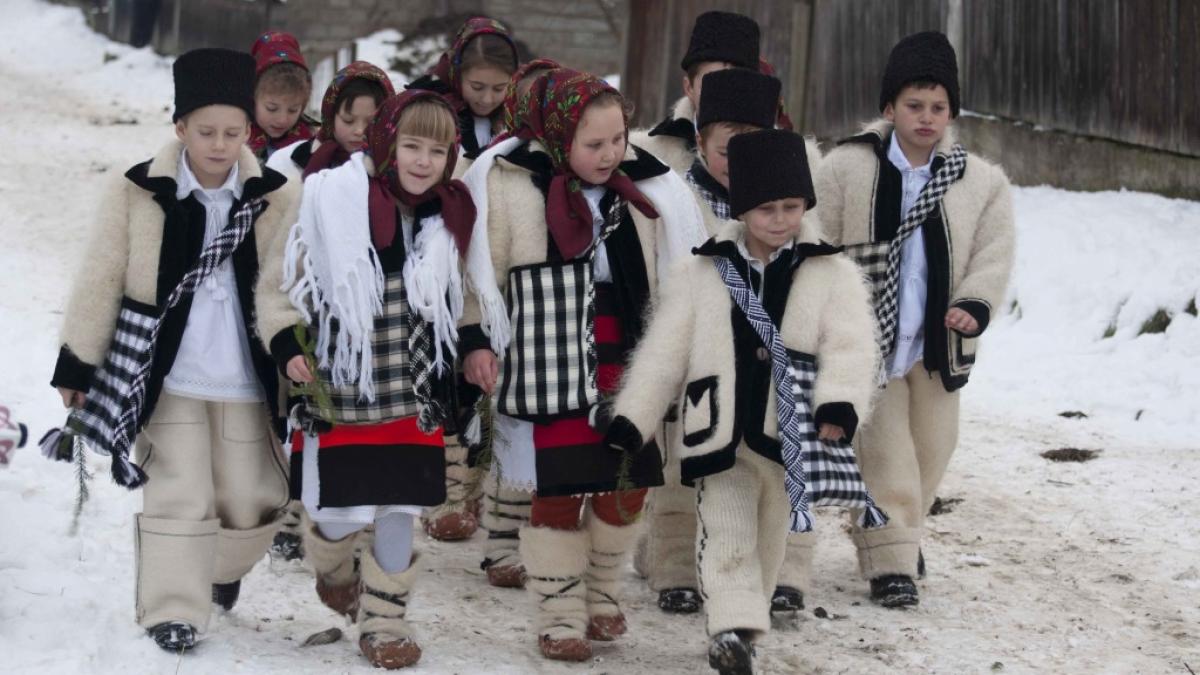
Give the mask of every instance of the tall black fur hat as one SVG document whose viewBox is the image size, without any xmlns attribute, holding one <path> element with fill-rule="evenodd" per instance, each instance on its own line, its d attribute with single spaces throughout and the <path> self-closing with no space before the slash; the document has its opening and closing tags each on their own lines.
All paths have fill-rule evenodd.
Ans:
<svg viewBox="0 0 1200 675">
<path fill-rule="evenodd" d="M 741 14 L 718 11 L 708 11 L 697 17 L 691 35 L 687 51 L 682 59 L 681 68 L 685 71 L 696 62 L 728 62 L 738 67 L 755 69 L 759 67 L 760 44 L 760 33 L 758 24 L 751 18 Z"/>
<path fill-rule="evenodd" d="M 803 137 L 794 132 L 780 129 L 767 129 L 733 136 L 728 145 L 728 163 L 731 212 L 736 218 L 764 203 L 781 199 L 798 197 L 806 199 L 809 210 L 817 204 Z"/>
<path fill-rule="evenodd" d="M 781 82 L 777 78 L 744 68 L 734 68 L 710 73 L 704 77 L 696 125 L 698 130 L 713 122 L 747 123 L 764 129 L 774 127 L 779 105 Z"/>
<path fill-rule="evenodd" d="M 960 110 L 960 94 L 956 53 L 944 34 L 936 31 L 928 31 L 907 36 L 898 42 L 891 51 L 882 80 L 880 99 L 880 111 L 895 100 L 904 86 L 913 82 L 926 81 L 941 84 L 947 90 L 952 117 L 958 117 Z"/>
<path fill-rule="evenodd" d="M 252 120 L 254 115 L 255 59 L 247 53 L 218 48 L 203 48 L 190 51 L 178 57 L 173 66 L 175 93 L 175 110 L 173 116 L 173 122 L 201 107 L 217 104 L 231 105 L 243 109 Z"/>
</svg>

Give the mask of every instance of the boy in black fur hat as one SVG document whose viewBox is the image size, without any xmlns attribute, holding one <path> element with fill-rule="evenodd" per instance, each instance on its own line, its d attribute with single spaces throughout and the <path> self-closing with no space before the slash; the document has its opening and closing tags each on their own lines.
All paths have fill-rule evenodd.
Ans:
<svg viewBox="0 0 1200 675">
<path fill-rule="evenodd" d="M 97 213 L 85 264 L 80 265 L 64 316 L 59 356 L 52 381 L 71 410 L 67 431 L 112 454 L 113 478 L 128 488 L 143 487 L 143 511 L 136 516 L 136 618 L 161 648 L 174 653 L 192 648 L 207 623 L 214 603 L 233 608 L 241 579 L 267 551 L 288 498 L 287 479 L 271 426 L 277 418 L 278 373 L 253 327 L 254 285 L 269 244 L 295 220 L 295 195 L 281 174 L 261 167 L 246 145 L 254 103 L 255 61 L 249 55 L 222 49 L 199 49 L 180 56 L 174 64 L 176 137 L 153 157 L 115 179 Z M 128 456 L 135 437 L 137 465 Z"/>
<path fill-rule="evenodd" d="M 737 135 L 729 144 L 731 214 L 737 217 L 672 271 L 662 286 L 651 322 L 632 359 L 614 406 L 607 442 L 625 452 L 636 453 L 658 432 L 663 416 L 673 404 L 679 408 L 678 436 L 669 442 L 681 457 L 682 482 L 696 488 L 694 505 L 699 522 L 695 545 L 700 591 L 705 603 L 710 665 L 723 673 L 751 673 L 752 641 L 770 628 L 769 612 L 789 533 L 812 530 L 811 505 L 833 503 L 864 508 L 863 525 L 874 526 L 883 520 L 862 487 L 848 442 L 870 403 L 876 369 L 876 351 L 867 291 L 854 264 L 820 239 L 820 232 L 803 215 L 816 204 L 802 137 L 786 130 L 764 130 Z"/>
<path fill-rule="evenodd" d="M 971 154 L 955 141 L 952 124 L 961 107 L 955 52 L 943 33 L 925 32 L 906 37 L 893 48 L 883 77 L 879 105 L 883 116 L 858 135 L 842 141 L 827 157 L 817 179 L 825 233 L 859 262 L 870 278 L 879 329 L 885 387 L 878 397 L 873 418 L 858 439 L 865 477 L 892 518 L 885 528 L 854 532 L 861 572 L 870 583 L 872 599 L 886 608 L 918 604 L 916 579 L 924 574 L 920 545 L 925 518 L 957 442 L 959 394 L 976 358 L 976 342 L 1004 297 L 1013 256 L 1014 236 L 1009 184 L 1001 168 Z"/>
</svg>

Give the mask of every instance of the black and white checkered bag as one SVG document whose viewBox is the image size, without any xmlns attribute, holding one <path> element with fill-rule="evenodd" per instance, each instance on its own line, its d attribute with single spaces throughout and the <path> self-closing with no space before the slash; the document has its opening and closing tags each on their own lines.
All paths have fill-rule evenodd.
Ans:
<svg viewBox="0 0 1200 675">
<path fill-rule="evenodd" d="M 869 242 L 844 247 L 846 254 L 855 260 L 870 282 L 878 326 L 879 345 L 884 358 L 894 350 L 898 317 L 898 297 L 901 251 L 904 240 L 918 228 L 934 210 L 940 207 L 941 201 L 947 190 L 963 175 L 967 159 L 967 153 L 961 144 L 955 144 L 946 160 L 926 185 L 902 221 L 894 238 L 883 242 Z"/>
<path fill-rule="evenodd" d="M 129 450 L 143 422 L 146 392 L 159 332 L 164 317 L 186 295 L 193 293 L 240 245 L 267 204 L 263 197 L 246 201 L 230 218 L 229 222 L 201 252 L 198 260 L 171 292 L 161 309 L 125 298 L 122 303 L 109 350 L 104 361 L 94 373 L 83 407 L 69 412 L 65 431 L 53 430 L 44 437 L 42 443 L 43 452 L 49 454 L 50 448 L 60 443 L 64 433 L 79 437 L 100 454 L 112 456 L 112 472 L 115 482 L 130 489 L 142 486 L 147 479 L 146 474 L 129 458 Z"/>
<path fill-rule="evenodd" d="M 507 293 L 513 335 L 504 359 L 497 403 L 497 411 L 510 417 L 527 419 L 585 410 L 600 400 L 596 383 L 597 360 L 594 339 L 594 260 L 598 246 L 618 225 L 624 208 L 623 200 L 615 199 L 608 211 L 599 236 L 585 255 L 571 260 L 514 267 L 510 270 Z"/>
</svg>

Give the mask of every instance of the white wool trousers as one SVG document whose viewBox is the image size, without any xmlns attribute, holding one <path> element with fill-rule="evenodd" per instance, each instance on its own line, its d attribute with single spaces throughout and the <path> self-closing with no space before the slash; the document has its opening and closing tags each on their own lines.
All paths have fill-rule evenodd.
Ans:
<svg viewBox="0 0 1200 675">
<path fill-rule="evenodd" d="M 697 481 L 696 493 L 697 535 L 695 546 L 695 556 L 699 579 L 699 589 L 705 603 L 707 634 L 712 636 L 725 631 L 739 629 L 766 632 L 770 627 L 770 602 L 784 558 L 790 523 L 790 506 L 784 485 L 784 470 L 781 465 L 760 455 L 743 444 L 737 448 L 736 461 L 731 468 Z"/>
<path fill-rule="evenodd" d="M 216 402 L 162 393 L 150 420 L 136 441 L 137 460 L 149 478 L 143 489 L 143 510 L 135 516 L 136 558 L 136 615 L 138 623 L 147 628 L 166 621 L 182 621 L 204 630 L 211 611 L 211 584 L 238 581 L 265 555 L 280 524 L 288 501 L 288 482 L 282 451 L 270 428 L 268 411 L 264 403 Z"/>
<path fill-rule="evenodd" d="M 928 373 L 919 362 L 906 376 L 890 380 L 879 395 L 870 418 L 860 431 L 855 444 L 862 475 L 877 505 L 888 515 L 889 521 L 884 527 L 867 530 L 856 528 L 853 535 L 862 575 L 868 580 L 887 575 L 904 575 L 915 578 L 925 515 L 931 507 L 958 440 L 959 410 L 959 392 L 946 392 L 939 373 Z"/>
</svg>

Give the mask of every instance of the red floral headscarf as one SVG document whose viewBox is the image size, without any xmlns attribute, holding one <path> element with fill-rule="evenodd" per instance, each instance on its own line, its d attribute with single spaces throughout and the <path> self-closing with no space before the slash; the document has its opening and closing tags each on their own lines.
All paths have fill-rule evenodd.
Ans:
<svg viewBox="0 0 1200 675">
<path fill-rule="evenodd" d="M 323 142 L 312 155 L 303 172 L 304 177 L 323 169 L 339 166 L 349 159 L 349 153 L 335 140 L 334 131 L 336 114 L 335 105 L 338 97 L 346 85 L 353 80 L 362 79 L 375 82 L 382 86 L 385 93 L 385 98 L 394 95 L 394 89 L 389 77 L 383 70 L 365 61 L 355 61 L 338 71 L 326 91 L 322 100 L 321 110 L 322 122 L 315 136 Z"/>
<path fill-rule="evenodd" d="M 519 97 L 525 101 L 518 100 L 518 88 L 521 81 L 530 75 L 543 71 L 558 69 L 562 66 L 552 59 L 538 58 L 521 65 L 514 73 L 510 79 L 502 106 L 503 110 L 504 136 L 518 135 L 517 131 L 524 122 L 522 112 L 519 108 L 523 102 L 528 109 L 528 90 L 525 96 Z"/>
<path fill-rule="evenodd" d="M 415 195 L 406 191 L 401 185 L 395 159 L 399 123 L 406 107 L 415 101 L 424 100 L 435 101 L 446 106 L 447 111 L 453 116 L 453 111 L 444 97 L 433 91 L 411 89 L 388 98 L 380 107 L 367 133 L 367 150 L 375 166 L 375 176 L 370 180 L 369 211 L 373 241 L 378 249 L 391 245 L 396 235 L 396 200 L 411 208 L 435 198 L 441 199 L 441 214 L 447 228 L 454 238 L 460 255 L 466 256 L 476 215 L 475 206 L 465 185 L 459 180 L 451 180 L 457 158 L 458 140 L 449 148 L 443 179 L 423 194 Z"/>
<path fill-rule="evenodd" d="M 570 167 L 568 159 L 578 124 L 588 104 L 601 93 L 620 93 L 598 77 L 564 67 L 538 76 L 530 89 L 527 110 L 518 110 L 525 113 L 525 127 L 530 138 L 539 141 L 551 159 L 554 171 L 546 201 L 546 217 L 548 229 L 564 259 L 574 258 L 587 249 L 593 239 L 591 210 L 582 192 L 583 182 Z M 629 177 L 618 168 L 603 186 L 615 191 L 647 217 L 656 218 L 658 213 Z"/>
<path fill-rule="evenodd" d="M 507 27 L 495 20 L 487 17 L 474 17 L 467 20 L 456 35 L 455 39 L 451 46 L 428 73 L 447 85 L 450 89 L 445 95 L 456 113 L 462 111 L 467 105 L 461 94 L 462 82 L 461 83 L 463 53 L 472 39 L 487 34 L 493 34 L 503 38 L 513 49 L 513 67 L 517 66 L 517 50 Z"/>
</svg>

